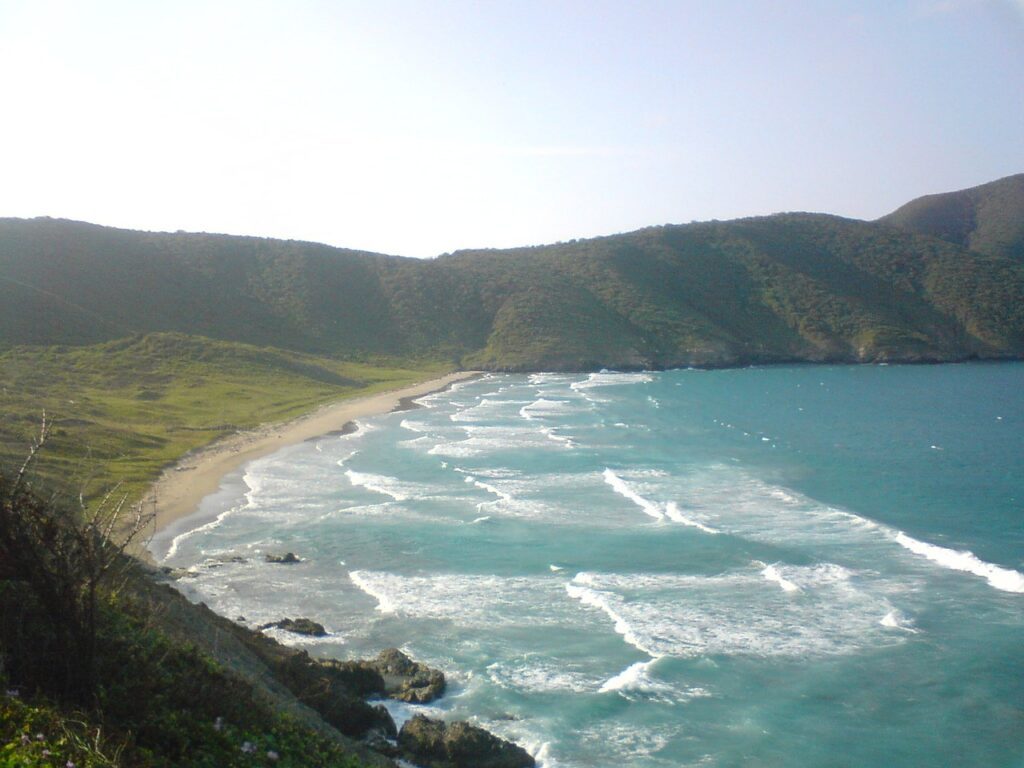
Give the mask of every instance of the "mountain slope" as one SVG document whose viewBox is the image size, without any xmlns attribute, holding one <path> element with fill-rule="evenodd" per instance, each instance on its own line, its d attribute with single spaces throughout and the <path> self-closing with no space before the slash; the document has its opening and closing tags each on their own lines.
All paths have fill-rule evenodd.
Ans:
<svg viewBox="0 0 1024 768">
<path fill-rule="evenodd" d="M 1024 260 L 897 229 L 893 218 L 873 223 L 820 214 L 795 213 L 730 221 L 656 227 L 614 236 L 518 249 L 465 251 L 431 260 L 404 259 L 299 242 L 214 235 L 141 233 L 57 220 L 0 220 L 0 345 L 95 344 L 137 333 L 172 332 L 351 359 L 387 355 L 501 370 L 628 368 L 791 361 L 915 361 L 1024 356 Z M 964 236 L 972 242 L 1018 225 L 1010 203 L 1024 175 L 993 183 L 989 192 L 965 191 L 987 223 Z"/>
<path fill-rule="evenodd" d="M 0 220 L 0 328 L 4 342 L 18 344 L 83 344 L 112 340 L 132 333 L 175 332 L 315 352 L 392 349 L 400 342 L 392 332 L 379 286 L 378 267 L 390 258 L 307 243 L 199 234 L 158 234 L 128 231 L 75 222 L 47 219 L 24 220 Z"/>
<path fill-rule="evenodd" d="M 937 237 L 981 253 L 1024 261 L 1024 174 L 1018 174 L 972 188 L 948 193 L 929 195 L 913 200 L 878 221 L 907 232 Z"/>
</svg>

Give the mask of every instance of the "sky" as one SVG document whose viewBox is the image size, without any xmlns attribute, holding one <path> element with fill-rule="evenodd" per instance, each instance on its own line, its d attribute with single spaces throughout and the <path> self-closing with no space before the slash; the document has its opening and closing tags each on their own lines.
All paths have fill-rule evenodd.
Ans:
<svg viewBox="0 0 1024 768">
<path fill-rule="evenodd" d="M 53 216 L 133 229 L 204 231 L 305 240 L 422 258 L 465 248 L 539 244 L 627 231 L 651 225 L 809 209 L 871 220 L 922 194 L 955 190 L 1024 171 L 1024 0 L 712 0 L 700 1 L 366 0 L 53 2 L 0 0 L 0 217 Z"/>
</svg>

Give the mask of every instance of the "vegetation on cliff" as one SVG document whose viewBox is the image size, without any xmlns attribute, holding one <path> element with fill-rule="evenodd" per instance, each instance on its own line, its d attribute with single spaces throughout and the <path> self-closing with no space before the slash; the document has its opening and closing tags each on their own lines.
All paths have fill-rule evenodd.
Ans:
<svg viewBox="0 0 1024 768">
<path fill-rule="evenodd" d="M 1019 174 L 960 191 L 929 195 L 913 200 L 878 221 L 907 232 L 939 238 L 980 253 L 1024 261 L 1024 174 Z"/>
<path fill-rule="evenodd" d="M 140 565 L 123 553 L 133 537 L 144 529 L 144 522 L 111 496 L 94 506 L 74 506 L 56 496 L 45 497 L 30 484 L 30 462 L 46 438 L 46 425 L 28 460 L 17 473 L 0 473 L 0 766 L 232 766 L 277 765 L 360 766 L 354 750 L 286 716 L 257 692 L 251 682 L 225 669 L 188 641 L 173 637 L 165 627 L 165 613 L 151 597 L 155 587 L 136 571 Z"/>
</svg>

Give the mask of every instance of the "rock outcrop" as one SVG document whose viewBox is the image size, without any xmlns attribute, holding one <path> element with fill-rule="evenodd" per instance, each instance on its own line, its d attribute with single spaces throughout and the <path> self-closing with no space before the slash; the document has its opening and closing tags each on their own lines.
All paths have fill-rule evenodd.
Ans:
<svg viewBox="0 0 1024 768">
<path fill-rule="evenodd" d="M 447 688 L 444 673 L 412 660 L 396 648 L 383 650 L 375 659 L 350 661 L 324 660 L 320 662 L 354 691 L 365 697 L 377 697 L 390 698 L 411 703 L 427 703 L 441 697 Z"/>
<path fill-rule="evenodd" d="M 323 625 L 308 618 L 298 618 L 296 619 L 286 618 L 279 621 L 266 624 L 259 626 L 260 631 L 271 628 L 279 628 L 293 633 L 317 637 L 322 637 L 328 635 Z"/>
<path fill-rule="evenodd" d="M 379 673 L 383 681 L 383 696 L 411 703 L 427 703 L 442 696 L 447 688 L 444 673 L 414 661 L 396 648 L 383 650 L 374 660 L 358 662 L 363 666 Z"/>
<path fill-rule="evenodd" d="M 535 768 L 535 759 L 521 747 L 497 737 L 485 730 L 463 721 L 448 723 L 416 715 L 404 724 L 398 736 L 398 745 L 405 759 L 428 768 Z"/>
<path fill-rule="evenodd" d="M 265 559 L 267 563 L 286 564 L 294 564 L 302 562 L 301 559 L 292 552 L 287 552 L 283 555 L 273 554 L 266 554 Z"/>
</svg>

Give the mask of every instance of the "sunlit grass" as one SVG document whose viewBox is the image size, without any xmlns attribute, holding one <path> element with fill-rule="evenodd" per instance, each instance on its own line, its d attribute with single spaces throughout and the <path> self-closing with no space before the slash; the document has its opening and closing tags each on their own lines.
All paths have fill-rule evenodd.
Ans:
<svg viewBox="0 0 1024 768">
<path fill-rule="evenodd" d="M 19 347 L 0 354 L 0 463 L 11 466 L 24 456 L 45 412 L 55 426 L 38 468 L 41 476 L 65 489 L 91 496 L 119 483 L 130 499 L 138 499 L 163 468 L 189 451 L 238 430 L 290 419 L 329 401 L 396 388 L 446 373 L 451 367 L 434 361 L 400 361 L 389 359 L 345 361 L 177 334 L 154 334 L 86 347 Z"/>
</svg>

